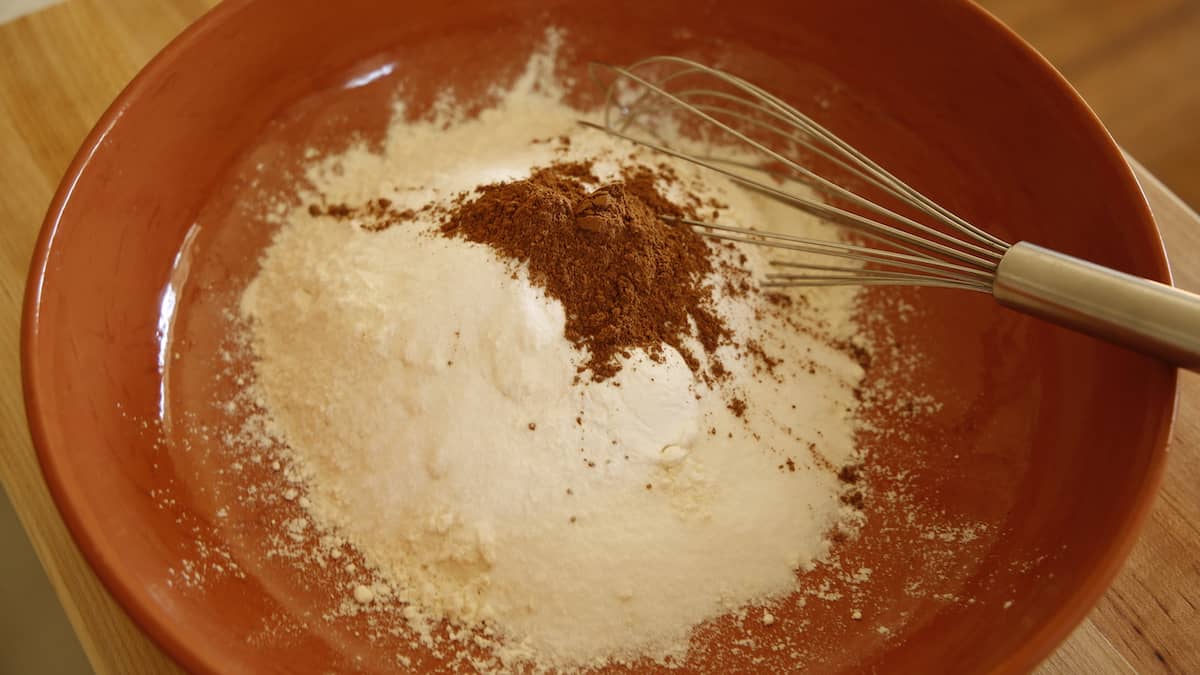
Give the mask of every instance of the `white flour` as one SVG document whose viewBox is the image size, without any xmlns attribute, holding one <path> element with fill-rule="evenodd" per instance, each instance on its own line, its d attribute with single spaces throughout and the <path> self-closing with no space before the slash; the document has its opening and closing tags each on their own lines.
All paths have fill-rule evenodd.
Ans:
<svg viewBox="0 0 1200 675">
<path fill-rule="evenodd" d="M 288 214 L 240 305 L 256 360 L 250 394 L 265 412 L 267 433 L 290 449 L 283 470 L 296 487 L 283 496 L 305 506 L 331 559 L 351 545 L 373 566 L 347 594 L 364 609 L 405 604 L 404 615 L 420 633 L 442 617 L 479 630 L 509 663 L 524 659 L 540 666 L 574 667 L 635 658 L 677 659 L 687 652 L 692 627 L 729 611 L 792 592 L 797 574 L 828 554 L 827 532 L 860 516 L 841 502 L 836 467 L 855 462 L 855 390 L 862 368 L 828 342 L 854 338 L 852 289 L 813 293 L 792 311 L 819 339 L 775 316 L 760 295 L 736 299 L 718 291 L 717 304 L 740 344 L 753 339 L 783 361 L 772 375 L 728 346 L 721 353 L 732 375 L 716 389 L 696 380 L 676 352 L 659 364 L 636 352 L 612 381 L 576 383 L 576 368 L 585 358 L 563 337 L 564 309 L 510 270 L 486 247 L 436 236 L 432 217 L 375 232 L 310 214 L 302 207 Z M 331 204 L 386 197 L 400 208 L 418 208 L 487 182 L 520 178 L 554 160 L 593 159 L 602 180 L 612 178 L 621 164 L 663 161 L 575 123 L 579 113 L 559 103 L 546 83 L 553 66 L 553 51 L 534 57 L 524 77 L 479 119 L 406 123 L 398 112 L 382 153 L 360 148 L 314 163 L 308 178 Z M 677 162 L 671 162 L 690 191 L 727 203 L 720 220 L 822 237 L 823 226 Z M 531 140 L 570 135 L 570 147 Z M 743 418 L 730 411 L 731 396 L 747 404 Z M 761 272 L 760 252 L 747 250 L 748 265 Z M 720 251 L 730 261 L 742 251 Z"/>
</svg>

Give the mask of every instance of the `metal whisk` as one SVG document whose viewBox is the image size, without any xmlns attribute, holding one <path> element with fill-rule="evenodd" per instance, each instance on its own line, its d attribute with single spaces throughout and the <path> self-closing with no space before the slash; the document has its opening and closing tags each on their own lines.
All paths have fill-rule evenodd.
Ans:
<svg viewBox="0 0 1200 675">
<path fill-rule="evenodd" d="M 706 236 L 810 254 L 801 261 L 771 261 L 780 271 L 768 274 L 763 286 L 868 285 L 934 286 L 989 292 L 1000 304 L 1135 349 L 1187 369 L 1200 370 L 1200 297 L 1157 282 L 1133 276 L 1025 242 L 1011 244 L 975 226 L 913 189 L 849 144 L 769 92 L 734 75 L 682 58 L 658 55 L 625 67 L 594 64 L 594 68 L 610 73 L 603 125 L 583 123 L 652 149 L 699 164 L 738 183 L 858 233 L 856 240 L 828 241 L 694 220 L 683 220 Z M 666 120 L 700 134 L 719 132 L 726 148 L 731 140 L 740 148 L 754 150 L 761 160 L 756 163 L 702 154 L 671 146 L 656 130 Z M 875 192 L 921 215 L 910 218 L 861 193 Z M 786 188 L 790 181 L 805 184 L 831 201 L 826 202 Z M 774 185 L 757 176 L 775 177 Z"/>
</svg>

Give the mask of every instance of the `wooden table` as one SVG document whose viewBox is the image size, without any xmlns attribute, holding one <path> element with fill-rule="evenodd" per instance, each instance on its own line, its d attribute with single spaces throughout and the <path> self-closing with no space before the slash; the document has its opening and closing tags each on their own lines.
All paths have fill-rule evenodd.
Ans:
<svg viewBox="0 0 1200 675">
<path fill-rule="evenodd" d="M 142 634 L 98 582 L 71 540 L 44 485 L 27 432 L 19 375 L 19 320 L 26 272 L 38 227 L 60 176 L 94 121 L 133 74 L 175 34 L 215 2 L 211 0 L 72 0 L 0 27 L 0 198 L 0 311 L 4 324 L 0 345 L 4 355 L 0 384 L 0 476 L 95 670 L 102 675 L 177 672 L 175 665 Z M 1196 613 L 1200 600 L 1200 377 L 1186 373 L 1181 378 L 1179 412 L 1165 484 L 1149 522 L 1122 573 L 1087 621 L 1041 668 L 1042 673 L 1200 672 L 1200 616 Z M 1135 162 L 1173 261 L 1178 286 L 1200 292 L 1200 218 Z"/>
</svg>

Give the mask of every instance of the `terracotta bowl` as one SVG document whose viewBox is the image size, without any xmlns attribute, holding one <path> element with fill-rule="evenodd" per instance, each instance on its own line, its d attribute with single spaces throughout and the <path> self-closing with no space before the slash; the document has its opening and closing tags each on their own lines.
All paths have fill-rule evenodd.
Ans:
<svg viewBox="0 0 1200 675">
<path fill-rule="evenodd" d="M 48 484 L 78 544 L 105 584 L 141 626 L 182 665 L 196 672 L 228 673 L 381 671 L 395 666 L 396 646 L 366 640 L 354 626 L 329 626 L 316 616 L 328 599 L 291 566 L 265 558 L 262 543 L 277 512 L 241 503 L 225 521 L 213 514 L 237 481 L 219 472 L 219 442 L 185 435 L 187 415 L 203 418 L 220 331 L 217 309 L 245 282 L 269 230 L 234 207 L 255 166 L 266 182 L 286 180 L 296 161 L 288 141 L 302 137 L 334 150 L 354 132 L 374 138 L 387 120 L 386 100 L 398 82 L 418 102 L 446 84 L 467 96 L 512 78 L 550 24 L 565 28 L 564 74 L 580 75 L 585 59 L 624 62 L 659 52 L 717 61 L 752 80 L 767 83 L 936 199 L 1009 240 L 1025 239 L 1165 282 L 1169 273 L 1155 224 L 1122 154 L 1087 107 L 1046 62 L 995 20 L 968 2 L 555 2 L 382 3 L 371 0 L 232 0 L 201 19 L 150 63 L 100 120 L 69 168 L 45 220 L 30 273 L 23 326 L 23 371 L 29 422 Z M 777 630 L 804 632 L 805 653 L 786 661 L 766 650 L 715 649 L 688 668 L 727 671 L 754 667 L 807 668 L 814 672 L 1023 672 L 1035 666 L 1083 619 L 1116 574 L 1153 499 L 1163 466 L 1175 395 L 1175 371 L 1159 363 L 1003 310 L 982 294 L 898 291 L 917 310 L 906 322 L 878 302 L 879 317 L 894 329 L 876 368 L 904 354 L 920 354 L 908 383 L 944 405 L 940 411 L 911 422 L 906 439 L 873 447 L 867 531 L 841 553 L 846 564 L 875 570 L 858 594 L 782 609 Z M 905 512 L 971 527 L 904 531 Z M 703 638 L 720 647 L 727 637 L 717 621 Z M 437 658 L 414 651 L 414 667 L 435 667 Z M 884 498 L 889 492 L 909 495 L 903 509 Z M 863 621 L 845 620 L 859 606 Z"/>
</svg>

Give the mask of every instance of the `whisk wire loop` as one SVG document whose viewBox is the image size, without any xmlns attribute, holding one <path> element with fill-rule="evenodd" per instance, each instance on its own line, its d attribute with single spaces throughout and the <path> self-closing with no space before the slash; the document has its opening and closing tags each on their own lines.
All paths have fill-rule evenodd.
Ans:
<svg viewBox="0 0 1200 675">
<path fill-rule="evenodd" d="M 683 218 L 675 218 L 674 220 L 690 225 L 712 238 L 833 257 L 884 264 L 907 270 L 921 271 L 935 275 L 983 284 L 987 284 L 990 279 L 989 275 L 974 268 L 921 256 L 846 243 L 820 240 L 782 233 L 759 231 Z M 775 266 L 822 269 L 817 263 L 785 261 L 772 261 Z M 863 272 L 858 268 L 844 268 L 848 271 Z"/>
<path fill-rule="evenodd" d="M 975 287 L 986 283 L 1007 246 L 1003 241 L 959 219 L 888 172 L 859 151 L 771 93 L 740 78 L 678 57 L 651 57 L 626 68 L 596 64 L 618 76 L 607 84 L 603 126 L 592 125 L 657 151 L 690 161 L 719 173 L 744 186 L 784 202 L 816 216 L 850 228 L 878 242 L 922 257 L 926 262 L 947 259 L 978 271 L 979 277 L 969 282 Z M 823 194 L 874 216 L 867 216 L 779 187 L 769 185 L 717 164 L 746 168 L 746 162 L 731 162 L 678 150 L 659 140 L 630 132 L 643 116 L 654 113 L 659 100 L 668 103 L 673 111 L 684 111 L 787 169 L 785 179 L 799 181 Z M 803 148 L 847 175 L 900 201 L 948 231 L 931 227 L 881 205 L 802 164 L 773 145 Z M 668 88 L 692 76 L 707 76 L 734 88 L 741 96 L 712 87 Z M 851 257 L 862 263 L 895 264 L 895 259 L 871 255 L 888 248 L 864 248 Z M 653 81 L 633 71 L 657 64 L 670 64 L 682 67 Z M 626 106 L 617 101 L 621 81 L 640 87 L 639 95 Z M 804 283 L 798 274 L 791 283 Z M 751 135 L 766 136 L 767 143 Z M 653 128 L 643 128 L 653 138 Z M 766 167 L 750 166 L 761 171 Z"/>
<path fill-rule="evenodd" d="M 582 120 L 583 125 L 594 127 L 661 153 L 689 161 L 725 176 L 737 183 L 772 197 L 814 215 L 839 224 L 868 232 L 890 241 L 894 240 L 912 247 L 974 265 L 985 271 L 994 270 L 998 255 L 995 260 L 957 249 L 945 244 L 928 240 L 905 230 L 873 220 L 852 212 L 809 198 L 795 195 L 789 192 L 760 183 L 695 155 L 684 153 L 670 147 Z"/>
<path fill-rule="evenodd" d="M 621 132 L 636 141 L 627 131 L 642 114 L 657 110 L 651 103 L 659 98 L 672 104 L 675 110 L 685 111 L 788 168 L 805 183 L 825 194 L 843 199 L 880 217 L 894 220 L 907 227 L 950 244 L 966 247 L 992 260 L 998 260 L 1008 246 L 1004 241 L 968 223 L 910 187 L 846 142 L 774 95 L 736 76 L 677 57 L 651 57 L 626 68 L 596 64 L 618 75 L 608 84 L 604 126 L 608 129 Z M 847 173 L 879 189 L 930 217 L 943 226 L 970 240 L 965 241 L 898 214 L 819 174 L 772 147 L 756 140 L 716 115 L 733 119 L 749 127 L 768 131 L 791 143 L 804 147 L 834 164 Z M 673 91 L 667 88 L 674 81 L 692 75 L 703 75 L 732 86 L 752 99 L 711 88 L 692 88 Z M 633 72 L 650 65 L 663 63 L 679 65 L 684 67 L 652 81 Z M 618 84 L 623 81 L 633 83 L 644 89 L 634 102 L 626 106 L 617 105 Z M 717 100 L 791 126 L 790 130 L 769 124 L 749 113 L 701 101 L 705 99 Z M 616 109 L 621 111 L 619 121 L 613 118 Z"/>
<path fill-rule="evenodd" d="M 765 247 L 783 252 L 760 285 L 767 287 L 818 286 L 922 286 L 979 291 L 991 294 L 1002 305 L 1116 342 L 1200 372 L 1200 296 L 1113 270 L 1022 241 L 1011 244 L 967 221 L 916 190 L 840 137 L 773 94 L 734 75 L 680 57 L 653 56 L 626 67 L 592 63 L 592 78 L 606 72 L 603 124 L 587 124 L 664 154 L 698 164 L 747 188 L 849 230 L 852 235 L 827 242 L 786 233 L 678 218 L 705 237 Z M 734 143 L 717 143 L 710 133 L 715 131 Z M 670 130 L 681 119 L 690 125 Z M 680 144 L 666 139 L 680 137 L 688 139 Z M 659 134 L 659 127 L 680 133 Z M 690 149 L 704 144 L 704 153 Z"/>
</svg>

